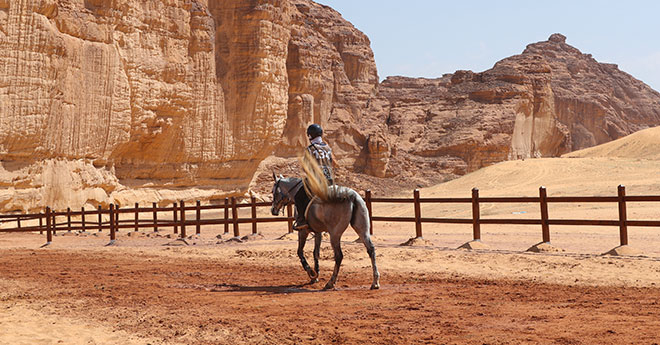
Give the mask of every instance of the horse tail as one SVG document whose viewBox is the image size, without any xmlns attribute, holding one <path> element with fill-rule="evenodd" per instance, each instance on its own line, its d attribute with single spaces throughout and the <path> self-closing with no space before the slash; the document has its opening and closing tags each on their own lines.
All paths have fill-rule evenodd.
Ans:
<svg viewBox="0 0 660 345">
<path fill-rule="evenodd" d="M 319 164 L 309 151 L 305 150 L 305 154 L 300 160 L 301 166 L 306 176 L 304 180 L 304 187 L 308 195 L 317 197 L 324 202 L 327 202 L 331 200 L 331 195 L 328 182 Z"/>
<path fill-rule="evenodd" d="M 355 229 L 363 228 L 367 235 L 370 231 L 370 225 L 368 209 L 364 200 L 357 192 L 351 190 L 350 197 L 352 204 L 352 214 L 350 224 Z"/>
<path fill-rule="evenodd" d="M 349 188 L 336 185 L 329 185 L 328 181 L 323 171 L 318 162 L 309 151 L 305 151 L 304 155 L 300 160 L 301 165 L 306 177 L 303 185 L 308 195 L 318 197 L 322 202 L 331 203 L 344 202 L 351 199 L 351 192 L 355 192 Z"/>
</svg>

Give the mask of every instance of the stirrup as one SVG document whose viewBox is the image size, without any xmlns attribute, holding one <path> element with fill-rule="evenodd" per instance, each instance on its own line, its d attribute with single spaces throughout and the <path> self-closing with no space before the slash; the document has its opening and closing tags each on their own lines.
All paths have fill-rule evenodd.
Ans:
<svg viewBox="0 0 660 345">
<path fill-rule="evenodd" d="M 293 225 L 293 229 L 297 231 L 304 230 L 308 230 L 309 228 L 309 224 L 306 223 L 298 224 L 297 223 Z"/>
</svg>

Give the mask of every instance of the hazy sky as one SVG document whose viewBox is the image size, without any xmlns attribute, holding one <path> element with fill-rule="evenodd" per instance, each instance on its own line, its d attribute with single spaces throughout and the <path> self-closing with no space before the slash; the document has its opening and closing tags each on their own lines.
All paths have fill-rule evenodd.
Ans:
<svg viewBox="0 0 660 345">
<path fill-rule="evenodd" d="M 584 53 L 590 53 L 598 61 L 618 64 L 620 69 L 647 83 L 656 90 L 660 92 L 660 1 L 579 1 L 501 1 L 388 0 L 316 0 L 317 2 L 331 6 L 370 38 L 381 80 L 394 74 L 415 77 L 436 77 L 462 69 L 468 69 L 478 72 L 491 68 L 495 62 L 509 56 L 521 53 L 527 44 L 547 40 L 550 35 L 557 32 L 567 36 L 567 43 L 577 48 Z"/>
</svg>

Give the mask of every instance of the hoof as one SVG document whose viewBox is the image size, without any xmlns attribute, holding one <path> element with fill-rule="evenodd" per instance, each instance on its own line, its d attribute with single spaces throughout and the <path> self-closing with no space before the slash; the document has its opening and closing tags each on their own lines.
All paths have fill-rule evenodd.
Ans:
<svg viewBox="0 0 660 345">
<path fill-rule="evenodd" d="M 330 290 L 334 289 L 334 284 L 328 283 L 324 286 L 323 290 Z"/>
<path fill-rule="evenodd" d="M 316 278 L 312 278 L 310 281 L 310 284 L 314 284 L 319 282 L 320 281 Z"/>
<path fill-rule="evenodd" d="M 380 288 L 380 285 L 378 284 L 373 284 L 370 289 L 372 290 L 376 290 Z"/>
<path fill-rule="evenodd" d="M 311 269 L 307 272 L 309 276 L 312 280 L 313 280 L 317 279 L 319 275 L 315 270 Z"/>
</svg>

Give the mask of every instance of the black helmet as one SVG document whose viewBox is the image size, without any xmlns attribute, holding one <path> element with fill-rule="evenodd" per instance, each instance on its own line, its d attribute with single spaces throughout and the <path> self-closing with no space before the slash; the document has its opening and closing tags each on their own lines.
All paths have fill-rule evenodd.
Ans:
<svg viewBox="0 0 660 345">
<path fill-rule="evenodd" d="M 311 138 L 309 139 L 313 139 L 315 138 L 323 135 L 323 131 L 320 125 L 316 124 L 311 124 L 307 129 L 307 135 Z"/>
</svg>

